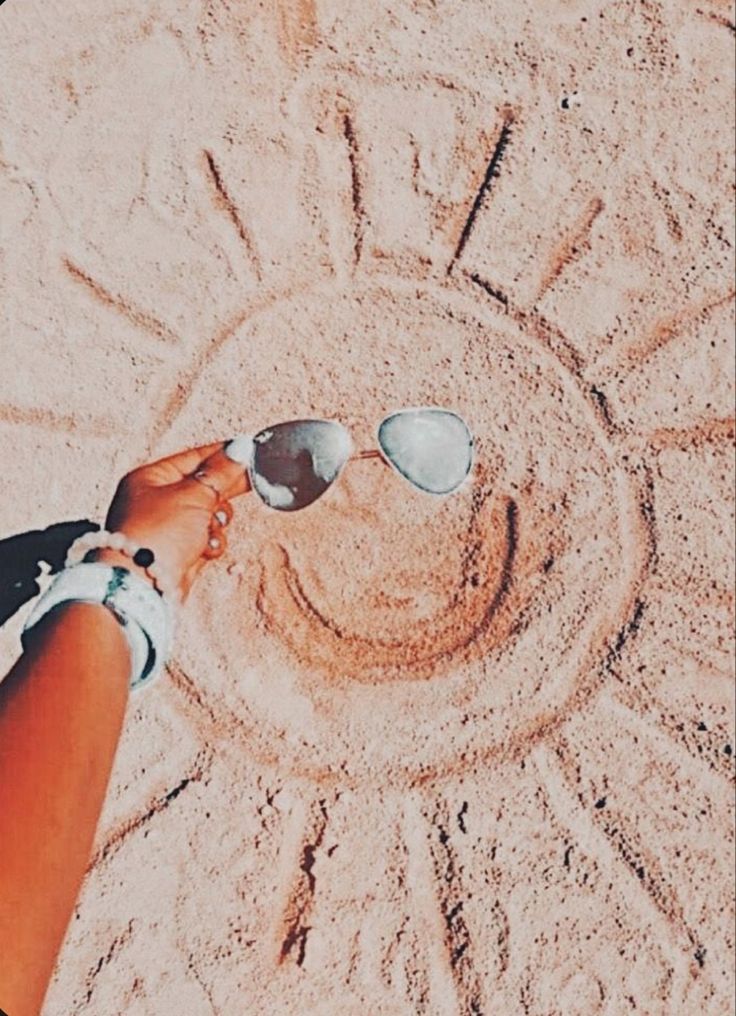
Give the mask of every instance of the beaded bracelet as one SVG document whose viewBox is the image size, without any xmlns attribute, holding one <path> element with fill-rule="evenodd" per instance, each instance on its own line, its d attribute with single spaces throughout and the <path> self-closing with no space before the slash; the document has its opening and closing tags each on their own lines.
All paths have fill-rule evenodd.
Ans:
<svg viewBox="0 0 736 1016">
<path fill-rule="evenodd" d="M 65 567 L 69 568 L 84 561 L 87 554 L 92 550 L 105 549 L 115 550 L 131 558 L 133 562 L 144 570 L 157 592 L 171 602 L 179 601 L 177 588 L 161 565 L 156 562 L 153 551 L 139 544 L 121 532 L 112 532 L 102 529 L 85 533 L 72 543 L 67 553 Z"/>
</svg>

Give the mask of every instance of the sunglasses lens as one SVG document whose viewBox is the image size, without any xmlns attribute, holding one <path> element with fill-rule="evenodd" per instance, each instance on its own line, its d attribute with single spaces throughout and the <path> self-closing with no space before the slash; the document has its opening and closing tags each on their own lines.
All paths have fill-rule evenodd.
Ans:
<svg viewBox="0 0 736 1016">
<path fill-rule="evenodd" d="M 302 509 L 317 500 L 333 482 L 352 451 L 351 439 L 346 429 L 332 421 L 303 420 L 282 423 L 263 430 L 254 437 L 254 449 L 251 472 L 254 489 L 268 506 L 277 510 L 290 511 Z"/>
<path fill-rule="evenodd" d="M 437 409 L 403 410 L 386 418 L 379 427 L 378 440 L 384 453 L 404 477 L 421 490 L 437 494 L 450 493 L 458 487 L 469 473 L 472 463 L 473 439 L 464 421 L 453 412 Z"/>
</svg>

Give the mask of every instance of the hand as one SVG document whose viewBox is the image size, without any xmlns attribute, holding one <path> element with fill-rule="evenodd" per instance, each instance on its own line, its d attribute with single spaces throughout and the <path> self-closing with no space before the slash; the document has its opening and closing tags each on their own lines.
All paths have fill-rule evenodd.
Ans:
<svg viewBox="0 0 736 1016">
<path fill-rule="evenodd" d="M 177 587 L 181 601 L 185 600 L 196 577 L 207 562 L 222 555 L 227 546 L 224 528 L 232 516 L 230 499 L 249 490 L 250 486 L 244 467 L 228 458 L 223 451 L 226 442 L 218 442 L 178 453 L 133 470 L 120 481 L 106 518 L 106 528 L 111 531 L 121 531 L 142 546 L 152 550 L 156 561 Z M 133 571 L 145 572 L 127 557 L 114 550 L 104 549 L 96 552 L 96 560 L 121 565 Z M 214 516 L 215 511 L 222 515 L 223 522 Z"/>
</svg>

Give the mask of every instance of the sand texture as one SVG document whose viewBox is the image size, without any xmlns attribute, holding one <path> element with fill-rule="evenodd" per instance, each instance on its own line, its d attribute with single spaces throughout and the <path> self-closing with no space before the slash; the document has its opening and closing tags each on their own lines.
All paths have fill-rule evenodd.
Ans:
<svg viewBox="0 0 736 1016">
<path fill-rule="evenodd" d="M 377 458 L 352 462 L 324 499 L 298 514 L 271 512 L 254 494 L 238 502 L 227 558 L 207 569 L 180 618 L 175 654 L 159 684 L 132 698 L 87 876 L 47 998 L 43 1016 L 624 1016 L 725 1016 L 733 1006 L 734 540 L 733 11 L 719 0 L 516 3 L 511 0 L 153 0 L 147 3 L 12 0 L 1 7 L 0 180 L 3 314 L 0 431 L 3 453 L 2 535 L 87 517 L 100 523 L 120 475 L 151 457 L 302 416 L 341 419 L 361 449 L 376 447 L 375 428 L 391 409 L 435 403 L 461 412 L 477 439 L 473 477 L 457 495 L 438 500 L 414 490 Z M 3 666 L 14 660 L 27 605 L 0 632 Z"/>
</svg>

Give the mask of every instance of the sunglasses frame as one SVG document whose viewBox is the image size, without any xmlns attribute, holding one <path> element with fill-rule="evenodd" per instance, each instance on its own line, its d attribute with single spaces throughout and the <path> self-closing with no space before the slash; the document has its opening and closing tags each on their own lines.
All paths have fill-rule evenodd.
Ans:
<svg viewBox="0 0 736 1016">
<path fill-rule="evenodd" d="M 474 455 L 475 444 L 473 434 L 465 418 L 457 411 L 446 406 L 421 405 L 419 406 L 405 406 L 388 412 L 379 421 L 374 432 L 375 448 L 356 451 L 350 430 L 338 419 L 324 417 L 282 421 L 282 423 L 312 423 L 319 422 L 336 424 L 345 432 L 350 443 L 351 453 L 341 465 L 327 488 L 316 498 L 299 511 L 305 510 L 324 498 L 338 481 L 344 469 L 350 462 L 373 458 L 379 458 L 397 474 L 401 479 L 415 490 L 432 497 L 443 498 L 456 493 L 467 483 L 475 460 Z M 464 424 L 469 436 L 470 465 L 462 482 L 450 491 L 440 492 L 426 490 L 411 481 L 393 462 L 382 449 L 379 437 L 380 429 L 388 419 L 405 413 L 432 410 L 454 415 Z M 256 438 L 261 434 L 281 424 L 271 424 L 261 428 L 252 437 L 249 459 L 245 467 L 252 490 L 266 508 L 276 511 L 286 511 L 268 504 L 257 489 L 253 479 L 254 462 L 256 447 Z"/>
</svg>

